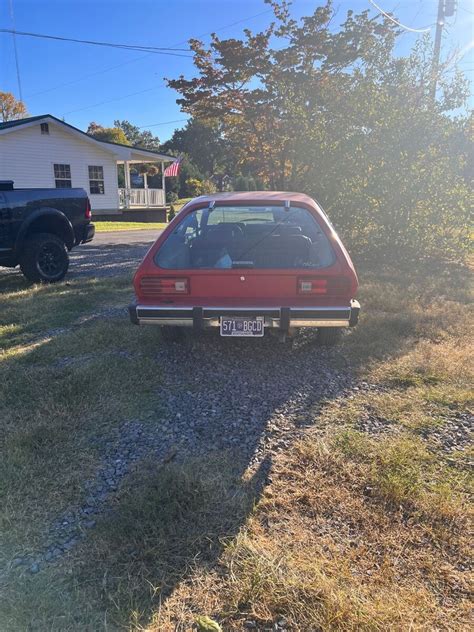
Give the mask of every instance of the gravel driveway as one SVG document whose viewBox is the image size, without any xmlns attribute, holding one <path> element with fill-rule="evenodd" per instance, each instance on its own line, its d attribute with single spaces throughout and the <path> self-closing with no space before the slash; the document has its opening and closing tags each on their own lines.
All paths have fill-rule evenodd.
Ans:
<svg viewBox="0 0 474 632">
<path fill-rule="evenodd" d="M 269 334 L 260 339 L 222 339 L 212 331 L 189 336 L 185 342 L 157 346 L 156 362 L 161 374 L 158 398 L 161 408 L 146 418 L 130 419 L 113 430 L 109 437 L 92 441 L 102 454 L 102 465 L 96 477 L 87 483 L 82 504 L 69 508 L 54 521 L 45 537 L 44 548 L 34 555 L 14 560 L 13 566 L 26 566 L 34 573 L 75 546 L 95 524 L 96 518 L 107 509 L 122 480 L 145 457 L 151 456 L 161 463 L 172 458 L 182 462 L 191 456 L 229 451 L 243 471 L 250 466 L 266 474 L 276 453 L 290 448 L 307 425 L 313 424 L 321 401 L 362 390 L 377 391 L 380 387 L 356 381 L 346 364 L 341 346 L 331 349 L 316 347 L 314 333 L 300 334 L 293 348 L 281 344 Z M 77 249 L 72 255 L 71 276 L 111 276 L 133 271 L 156 236 L 156 231 L 130 231 L 140 235 L 104 234 L 97 241 Z M 391 424 L 368 415 L 361 430 L 372 433 L 396 430 Z M 464 417 L 454 428 L 464 441 L 467 436 Z M 125 309 L 113 314 L 120 318 L 129 319 Z M 73 361 L 81 362 L 80 356 Z"/>
<path fill-rule="evenodd" d="M 147 456 L 160 463 L 173 459 L 180 462 L 190 458 L 228 452 L 243 472 L 249 467 L 263 479 L 267 475 L 274 455 L 289 449 L 307 425 L 314 423 L 314 410 L 322 398 L 334 398 L 350 389 L 354 381 L 348 369 L 341 368 L 341 353 L 336 349 L 317 348 L 314 343 L 314 334 L 300 337 L 292 349 L 269 336 L 251 340 L 222 339 L 213 332 L 205 332 L 178 343 L 170 343 L 157 347 L 156 363 L 160 370 L 160 385 L 157 393 L 160 409 L 145 418 L 130 419 L 114 429 L 108 437 L 90 440 L 102 454 L 102 465 L 94 479 L 87 482 L 82 504 L 70 507 L 52 523 L 44 538 L 44 548 L 34 555 L 14 560 L 13 566 L 28 567 L 30 572 L 37 573 L 44 565 L 61 557 L 87 536 L 87 531 L 95 526 L 96 519 L 113 505 L 112 500 L 122 480 Z M 81 356 L 73 358 L 75 363 L 81 362 Z M 118 317 L 129 318 L 124 313 Z"/>
<path fill-rule="evenodd" d="M 161 232 L 156 230 L 149 230 L 113 231 L 97 234 L 92 242 L 74 248 L 70 254 L 70 265 L 66 280 L 88 277 L 107 277 L 133 273 L 146 252 Z M 21 274 L 18 267 L 14 269 L 0 268 L 0 278 Z"/>
<path fill-rule="evenodd" d="M 213 332 L 191 337 L 183 343 L 163 345 L 157 348 L 156 362 L 162 376 L 158 399 L 161 409 L 147 419 L 129 419 L 96 445 L 103 454 L 102 466 L 94 479 L 86 482 L 83 503 L 66 509 L 51 525 L 44 537 L 44 547 L 33 554 L 13 560 L 12 567 L 27 568 L 33 573 L 67 553 L 95 526 L 96 519 L 108 508 L 123 478 L 131 472 L 143 458 L 151 456 L 161 463 L 172 458 L 179 461 L 195 455 L 230 451 L 235 461 L 241 464 L 242 473 L 249 465 L 265 475 L 271 464 L 272 456 L 282 450 L 288 449 L 311 418 L 311 410 L 322 397 L 334 397 L 351 387 L 352 378 L 348 370 L 336 370 L 334 360 L 341 352 L 314 347 L 314 336 L 299 339 L 296 349 L 290 349 L 271 337 L 251 340 L 223 340 Z M 130 231 L 98 234 L 97 239 L 72 251 L 68 278 L 91 277 L 107 277 L 132 273 L 159 233 L 155 231 Z M 112 315 L 129 320 L 126 308 Z M 81 357 L 75 357 L 73 361 L 81 363 Z M 19 274 L 18 269 L 5 274 Z"/>
</svg>

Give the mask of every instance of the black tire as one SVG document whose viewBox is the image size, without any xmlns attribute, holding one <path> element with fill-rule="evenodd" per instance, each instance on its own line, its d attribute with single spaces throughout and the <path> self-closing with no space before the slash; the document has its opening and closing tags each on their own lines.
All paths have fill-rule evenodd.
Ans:
<svg viewBox="0 0 474 632">
<path fill-rule="evenodd" d="M 341 335 L 341 329 L 334 327 L 325 327 L 318 329 L 317 341 L 318 345 L 325 346 L 332 346 L 338 343 Z"/>
<path fill-rule="evenodd" d="M 181 327 L 173 326 L 161 326 L 160 328 L 162 340 L 166 342 L 178 342 L 184 339 L 184 333 Z"/>
<path fill-rule="evenodd" d="M 69 257 L 66 245 L 62 239 L 55 235 L 50 233 L 38 233 L 26 239 L 23 247 L 23 251 L 20 260 L 20 267 L 23 274 L 30 282 L 55 283 L 61 281 L 66 274 L 69 266 Z"/>
</svg>

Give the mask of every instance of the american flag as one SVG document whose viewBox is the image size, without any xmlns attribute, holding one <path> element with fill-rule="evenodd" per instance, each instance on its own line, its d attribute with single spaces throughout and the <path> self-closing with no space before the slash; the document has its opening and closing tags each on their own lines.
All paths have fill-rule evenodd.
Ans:
<svg viewBox="0 0 474 632">
<path fill-rule="evenodd" d="M 182 157 L 178 157 L 176 160 L 165 169 L 164 174 L 165 177 L 178 176 L 180 168 L 180 164 L 182 160 Z"/>
</svg>

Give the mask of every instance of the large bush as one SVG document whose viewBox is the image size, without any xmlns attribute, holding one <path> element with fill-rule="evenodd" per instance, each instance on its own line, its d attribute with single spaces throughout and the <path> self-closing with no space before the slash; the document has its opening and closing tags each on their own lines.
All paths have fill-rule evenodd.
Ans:
<svg viewBox="0 0 474 632">
<path fill-rule="evenodd" d="M 244 39 L 221 40 L 215 35 L 208 50 L 198 41 L 192 40 L 197 76 L 168 81 L 181 95 L 178 103 L 198 120 L 219 122 L 219 142 L 233 159 L 237 172 L 252 174 L 268 189 L 305 191 L 319 200 L 354 251 L 393 259 L 429 256 L 462 258 L 468 243 L 469 179 L 472 175 L 472 139 L 468 134 L 469 118 L 462 114 L 453 117 L 452 111 L 462 112 L 468 94 L 466 81 L 459 72 L 439 73 L 437 102 L 432 99 L 432 48 L 430 40 L 420 40 L 408 57 L 396 57 L 393 50 L 400 32 L 388 18 L 370 18 L 367 10 L 357 15 L 349 11 L 343 24 L 335 28 L 331 2 L 298 22 L 291 19 L 286 2 L 271 1 L 275 12 L 275 23 L 257 35 L 246 30 Z M 251 190 L 249 178 L 238 177 L 234 182 L 237 189 Z"/>
</svg>

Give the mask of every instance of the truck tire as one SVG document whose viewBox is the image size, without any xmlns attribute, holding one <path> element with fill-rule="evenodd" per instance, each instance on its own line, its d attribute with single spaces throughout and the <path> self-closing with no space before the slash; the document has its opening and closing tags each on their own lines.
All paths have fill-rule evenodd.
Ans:
<svg viewBox="0 0 474 632">
<path fill-rule="evenodd" d="M 34 283 L 53 283 L 61 281 L 66 274 L 69 266 L 69 257 L 66 245 L 63 240 L 54 234 L 50 233 L 41 233 L 33 235 L 25 240 L 23 247 L 23 251 L 20 260 L 20 267 L 22 272 L 27 279 Z"/>
<path fill-rule="evenodd" d="M 318 329 L 317 344 L 323 346 L 331 346 L 335 345 L 339 341 L 341 334 L 341 329 L 336 327 L 323 327 Z"/>
</svg>

